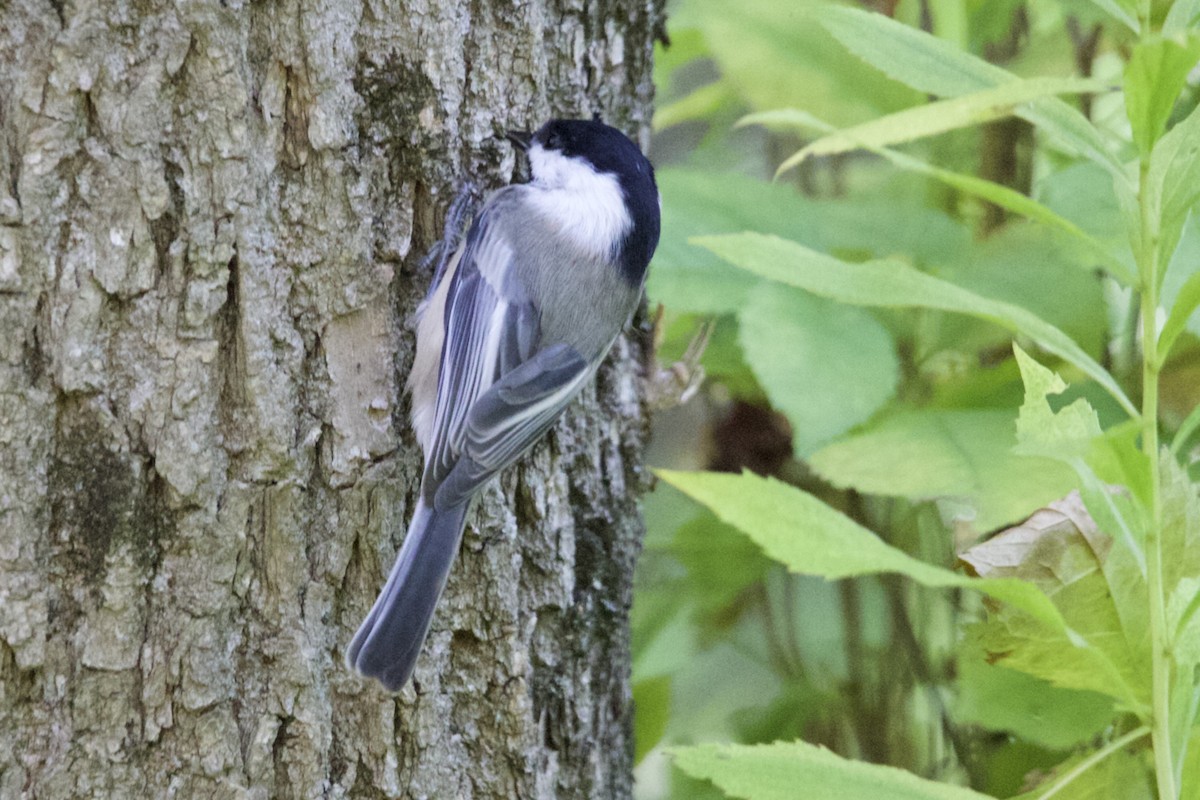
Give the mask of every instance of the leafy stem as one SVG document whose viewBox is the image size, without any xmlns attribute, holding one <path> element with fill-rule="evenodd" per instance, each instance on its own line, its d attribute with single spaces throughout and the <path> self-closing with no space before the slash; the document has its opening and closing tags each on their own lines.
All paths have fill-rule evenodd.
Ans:
<svg viewBox="0 0 1200 800">
<path fill-rule="evenodd" d="M 1141 158 L 1139 190 L 1140 228 L 1137 258 L 1141 284 L 1142 350 L 1143 374 L 1142 399 L 1142 446 L 1150 472 L 1150 522 L 1146 537 L 1147 579 L 1152 654 L 1152 738 L 1159 797 L 1163 800 L 1176 800 L 1178 793 L 1173 766 L 1170 726 L 1170 649 L 1165 606 L 1163 578 L 1161 476 L 1158 433 L 1158 391 L 1160 364 L 1157 346 L 1158 337 L 1157 320 L 1160 287 L 1159 260 L 1159 221 L 1152 209 L 1153 198 L 1149 197 L 1149 156 Z"/>
<path fill-rule="evenodd" d="M 1114 740 L 1082 760 L 1066 773 L 1048 789 L 1038 796 L 1037 800 L 1049 800 L 1056 795 L 1074 780 L 1111 755 L 1151 732 L 1149 728 L 1142 726 Z"/>
</svg>

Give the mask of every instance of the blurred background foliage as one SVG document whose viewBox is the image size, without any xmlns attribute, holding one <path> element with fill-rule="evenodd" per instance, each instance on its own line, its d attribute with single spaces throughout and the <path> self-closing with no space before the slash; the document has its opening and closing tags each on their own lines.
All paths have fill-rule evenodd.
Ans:
<svg viewBox="0 0 1200 800">
<path fill-rule="evenodd" d="M 647 283 L 651 306 L 662 304 L 660 361 L 679 359 L 701 323 L 716 320 L 702 363 L 709 379 L 696 399 L 657 415 L 651 466 L 759 473 L 802 488 L 920 560 L 954 569 L 960 552 L 1069 493 L 1077 478 L 1061 461 L 1012 453 L 1023 389 L 1010 331 L 983 319 L 925 309 L 881 309 L 845 305 L 757 277 L 688 240 L 696 236 L 751 231 L 773 234 L 847 261 L 892 258 L 985 297 L 1028 309 L 1068 334 L 1135 398 L 1140 390 L 1137 297 L 1102 272 L 1096 248 L 1062 229 L 1026 219 L 866 150 L 810 159 L 773 181 L 777 167 L 808 142 L 792 131 L 738 123 L 748 114 L 792 107 L 839 129 L 928 102 L 930 96 L 889 78 L 848 50 L 816 18 L 828 4 L 815 0 L 673 0 L 656 68 L 659 97 L 652 151 L 663 199 L 663 238 Z M 1016 796 L 1110 730 L 1117 712 L 1112 697 L 1051 683 L 992 663 L 966 631 L 984 604 L 972 593 L 921 588 L 894 575 L 832 581 L 794 575 L 717 517 L 661 481 L 644 505 L 648 528 L 634 605 L 638 797 L 643 799 L 724 797 L 712 784 L 685 776 L 666 752 L 671 746 L 704 742 L 758 743 L 802 739 L 847 757 L 894 766 L 1000 797 Z M 1121 1 L 1051 0 L 885 0 L 864 7 L 930 33 L 1021 77 L 1086 75 L 1119 86 L 1135 36 L 1119 19 Z M 1112 260 L 1136 269 L 1110 175 L 1093 162 L 1065 151 L 1021 119 L 1010 118 L 921 139 L 901 149 L 929 165 L 997 182 L 1037 201 L 1103 245 Z M 1169 435 L 1200 401 L 1200 325 L 1193 319 L 1162 371 L 1160 420 Z M 1071 797 L 1153 797 L 1141 755 L 1120 752 L 1073 785 Z M 1134 150 L 1122 95 L 1111 93 L 1065 97 L 1108 138 Z M 1115 400 L 1076 368 L 1037 353 L 1072 385 L 1054 407 L 1085 397 L 1107 429 L 1126 418 Z M 1200 233 L 1189 222 L 1162 287 L 1169 300 L 1200 261 Z M 1172 113 L 1182 119 L 1197 103 L 1190 83 Z"/>
</svg>

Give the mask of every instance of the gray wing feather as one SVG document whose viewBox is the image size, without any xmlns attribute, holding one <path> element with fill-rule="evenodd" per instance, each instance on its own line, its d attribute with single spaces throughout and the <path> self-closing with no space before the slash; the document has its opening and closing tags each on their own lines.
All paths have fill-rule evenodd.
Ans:
<svg viewBox="0 0 1200 800">
<path fill-rule="evenodd" d="M 498 469 L 520 456 L 554 421 L 590 374 L 589 364 L 574 349 L 564 344 L 556 344 L 538 353 L 535 357 L 508 374 L 474 404 L 469 416 L 464 452 L 478 463 Z"/>
<path fill-rule="evenodd" d="M 542 436 L 594 371 L 594 367 L 569 345 L 556 344 L 538 352 L 535 356 L 504 376 L 472 406 L 468 415 L 463 447 L 458 461 L 437 489 L 434 502 L 435 508 L 448 508 L 461 504 L 494 474 L 518 458 Z"/>
<path fill-rule="evenodd" d="M 453 277 L 444 312 L 445 332 L 438 376 L 437 398 L 425 470 L 425 483 L 433 487 L 452 469 L 462 449 L 469 411 L 477 399 L 484 395 L 496 380 L 532 357 L 539 336 L 539 313 L 523 288 L 516 280 L 512 267 L 513 249 L 495 215 L 487 208 L 468 233 L 460 264 Z"/>
</svg>

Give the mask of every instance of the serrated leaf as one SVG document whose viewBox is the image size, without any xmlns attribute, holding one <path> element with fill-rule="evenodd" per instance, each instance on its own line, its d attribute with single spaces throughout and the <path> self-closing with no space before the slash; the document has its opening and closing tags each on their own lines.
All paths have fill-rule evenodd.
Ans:
<svg viewBox="0 0 1200 800">
<path fill-rule="evenodd" d="M 1132 128 L 1134 142 L 1143 153 L 1149 153 L 1160 136 L 1185 84 L 1188 75 L 1200 57 L 1200 39 L 1193 39 L 1184 43 L 1158 38 L 1138 42 L 1126 67 L 1124 79 L 1124 87 L 1126 111 Z"/>
<path fill-rule="evenodd" d="M 1108 391 L 1132 417 L 1139 412 L 1109 373 L 1060 330 L 1027 310 L 1011 304 L 985 298 L 896 261 L 845 262 L 777 237 L 751 233 L 710 237 L 701 237 L 691 240 L 733 264 L 755 274 L 843 302 L 864 306 L 929 308 L 966 314 L 987 320 L 1015 332 L 1027 335 L 1047 350 L 1071 362 Z"/>
<path fill-rule="evenodd" d="M 689 238 L 700 234 L 731 233 L 749 229 L 782 235 L 824 249 L 871 253 L 905 251 L 918 260 L 952 258 L 970 245 L 970 231 L 941 212 L 917 205 L 900 205 L 883 200 L 819 201 L 804 197 L 792 187 L 739 175 L 680 168 L 665 168 L 656 173 L 663 200 L 663 235 L 647 280 L 647 292 L 652 301 L 665 303 L 673 312 L 733 313 L 742 307 L 747 291 L 760 280 L 732 267 L 709 251 L 689 243 Z M 863 219 L 872 219 L 872 225 L 863 225 Z"/>
<path fill-rule="evenodd" d="M 647 292 L 652 301 L 666 302 L 672 310 L 708 313 L 733 313 L 740 307 L 747 291 L 759 281 L 688 242 L 688 238 L 697 234 L 740 230 L 750 227 L 796 237 L 808 237 L 811 228 L 805 215 L 810 205 L 790 187 L 733 175 L 718 175 L 682 169 L 658 170 L 657 179 L 663 198 L 663 235 L 647 279 Z"/>
<path fill-rule="evenodd" d="M 1025 389 L 1025 398 L 1017 420 L 1017 453 L 1067 459 L 1084 455 L 1090 447 L 1092 439 L 1100 435 L 1101 430 L 1096 413 L 1083 397 L 1056 412 L 1051 409 L 1047 397 L 1065 392 L 1067 385 L 1057 374 L 1036 362 L 1015 342 L 1013 348 L 1021 373 Z"/>
<path fill-rule="evenodd" d="M 681 23 L 695 25 L 703 31 L 711 53 L 722 73 L 738 90 L 752 108 L 763 109 L 789 105 L 804 107 L 845 126 L 919 102 L 919 96 L 867 67 L 826 36 L 815 18 L 826 3 L 814 2 L 780 5 L 774 0 L 744 0 L 738 3 L 694 3 L 680 9 Z"/>
<path fill-rule="evenodd" d="M 1180 240 L 1185 222 L 1192 207 L 1200 197 L 1200 105 L 1181 122 L 1176 125 L 1156 142 L 1150 156 L 1150 165 L 1142 192 L 1152 214 L 1158 217 L 1159 235 L 1160 270 L 1164 269 Z M 1139 247 L 1140 225 L 1128 224 L 1131 241 Z"/>
<path fill-rule="evenodd" d="M 792 424 L 794 448 L 798 456 L 806 456 L 819 446 L 864 421 L 893 395 L 900 371 L 891 335 L 868 311 L 838 304 L 802 291 L 765 282 L 750 291 L 739 313 L 739 329 L 745 357 L 775 408 L 784 413 Z"/>
<path fill-rule="evenodd" d="M 1018 580 L 984 580 L 972 578 L 916 559 L 882 541 L 876 535 L 805 492 L 775 480 L 747 473 L 740 475 L 718 473 L 658 471 L 663 480 L 714 511 L 724 521 L 740 530 L 763 548 L 765 554 L 799 574 L 816 575 L 831 579 L 870 574 L 899 573 L 929 587 L 955 587 L 977 590 L 1021 609 L 1032 617 L 1031 624 L 1042 624 L 1059 631 L 1064 631 L 1059 612 L 1032 584 Z"/>
<path fill-rule="evenodd" d="M 864 61 L 890 77 L 918 91 L 939 96 L 955 96 L 999 85 L 1016 77 L 1005 70 L 967 53 L 950 43 L 880 14 L 845 7 L 831 7 L 822 14 L 821 23 L 841 44 Z"/>
<path fill-rule="evenodd" d="M 1106 245 L 1051 209 L 1022 193 L 1003 185 L 973 175 L 946 170 L 892 150 L 883 149 L 878 152 L 899 168 L 927 176 L 965 193 L 991 203 L 1023 217 L 1061 231 L 1083 242 L 1091 253 L 1102 260 L 1108 270 L 1126 284 L 1133 282 L 1133 274 L 1126 264 L 1119 260 Z"/>
<path fill-rule="evenodd" d="M 1186 329 L 1189 319 L 1200 305 L 1200 271 L 1192 274 L 1181 287 L 1160 334 L 1158 344 L 1158 360 L 1164 364 L 1179 335 Z"/>
<path fill-rule="evenodd" d="M 1071 469 L 1047 459 L 1017 456 L 1012 453 L 1014 416 L 1006 410 L 924 410 L 906 412 L 887 418 L 854 435 L 827 446 L 810 457 L 809 464 L 819 475 L 839 488 L 851 488 L 866 494 L 905 497 L 914 501 L 953 498 L 975 509 L 974 528 L 982 532 L 1024 518 L 1036 509 L 1069 492 L 1076 482 Z"/>
<path fill-rule="evenodd" d="M 968 789 L 931 781 L 896 768 L 847 760 L 825 749 L 800 741 L 748 746 L 708 744 L 671 750 L 679 768 L 693 776 L 710 780 L 730 796 L 747 800 L 795 800 L 798 790 L 807 798 L 888 798 L 892 800 L 987 800 L 987 796 Z"/>
<path fill-rule="evenodd" d="M 843 46 L 890 77 L 919 91 L 945 97 L 951 97 L 998 86 L 1019 78 L 1005 70 L 960 50 L 948 42 L 879 14 L 846 7 L 831 7 L 822 14 L 822 23 Z M 1049 98 L 1037 101 L 1017 115 L 1042 129 L 1063 145 L 1101 165 L 1122 183 L 1128 184 L 1126 168 L 1110 149 L 1105 137 L 1077 110 L 1057 99 Z"/>
<path fill-rule="evenodd" d="M 1109 475 L 1137 491 L 1143 488 L 1145 460 L 1138 456 L 1133 437 L 1136 430 L 1131 424 L 1128 430 L 1114 429 L 1112 435 L 1103 437 L 1095 410 L 1082 398 L 1055 412 L 1048 399 L 1068 388 L 1061 378 L 1029 357 L 1019 346 L 1013 345 L 1025 387 L 1025 398 L 1018 420 L 1018 452 L 1038 453 L 1069 463 L 1079 477 L 1081 494 L 1069 497 L 1061 503 L 1075 505 L 1080 498 L 1086 505 L 1075 520 L 1078 531 L 1090 546 L 1100 567 L 1129 649 L 1138 659 L 1149 647 L 1145 597 L 1146 560 L 1142 544 L 1148 517 L 1140 500 L 1122 487 L 1103 484 L 1086 458 L 1091 459 Z M 1113 549 L 1111 545 L 1114 540 L 1123 546 Z"/>
<path fill-rule="evenodd" d="M 1139 709 L 1149 702 L 1149 648 L 1144 624 L 1133 631 L 1124 626 L 1121 611 L 1113 600 L 1145 596 L 1145 587 L 1136 571 L 1114 570 L 1110 576 L 1104 568 L 1112 553 L 1111 539 L 1099 533 L 1077 492 L 1038 511 L 1025 521 L 964 552 L 961 557 L 982 577 L 1014 577 L 1033 582 L 1053 601 L 1072 631 L 1086 643 L 1030 625 L 1028 619 L 1001 608 L 973 630 L 972 637 L 989 655 L 989 661 L 1046 680 L 1060 687 L 1100 692 L 1120 700 L 1128 709 Z M 1109 580 L 1120 584 L 1120 592 L 1114 592 Z"/>
<path fill-rule="evenodd" d="M 1037 226 L 1012 222 L 974 246 L 969 257 L 947 263 L 936 271 L 939 278 L 981 296 L 1025 309 L 1063 332 L 1094 358 L 1105 351 L 1111 326 L 1103 280 L 1097 271 L 1095 258 L 1075 241 Z M 958 350 L 965 353 L 1008 346 L 1007 332 L 961 317 L 947 317 L 938 321 L 937 337 L 926 346 Z M 1064 297 L 1071 297 L 1073 302 L 1061 302 Z"/>
<path fill-rule="evenodd" d="M 975 724 L 994 730 L 1007 731 L 1027 741 L 1055 750 L 1064 750 L 1095 737 L 1111 722 L 1116 712 L 1112 698 L 1098 693 L 1060 688 L 1025 673 L 989 664 L 975 653 L 960 658 L 957 665 L 957 692 L 953 718 L 960 724 Z"/>
<path fill-rule="evenodd" d="M 874 149 L 928 137 L 965 127 L 974 126 L 1012 115 L 1018 107 L 1042 98 L 1059 94 L 1101 92 L 1108 87 L 1099 81 L 1073 78 L 1033 78 L 1006 82 L 999 85 L 905 110 L 827 135 L 808 145 L 782 163 L 776 172 L 777 176 L 798 165 L 810 157 L 825 156 L 861 149 Z"/>
<path fill-rule="evenodd" d="M 1056 800 L 1154 800 L 1157 796 L 1151 785 L 1149 771 L 1138 753 L 1121 750 L 1110 754 L 1064 783 L 1066 776 L 1092 754 L 1081 753 L 1063 762 L 1035 788 L 1009 800 L 1045 800 L 1051 796 Z"/>
<path fill-rule="evenodd" d="M 934 179 L 962 192 L 999 206 L 1013 213 L 1061 231 L 1082 242 L 1093 256 L 1100 258 L 1111 273 L 1128 286 L 1135 281 L 1134 273 L 1127 264 L 1116 256 L 1109 246 L 1050 208 L 1026 195 L 1001 184 L 972 175 L 942 168 L 890 148 L 867 146 L 869 150 L 886 159 L 898 168 Z M 738 121 L 738 126 L 760 125 L 771 131 L 832 133 L 835 129 L 806 111 L 798 109 L 777 109 L 747 115 Z"/>
</svg>

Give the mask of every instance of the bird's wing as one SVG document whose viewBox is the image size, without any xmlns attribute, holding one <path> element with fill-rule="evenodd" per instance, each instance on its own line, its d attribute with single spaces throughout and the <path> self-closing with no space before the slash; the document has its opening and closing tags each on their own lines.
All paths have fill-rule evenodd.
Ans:
<svg viewBox="0 0 1200 800">
<path fill-rule="evenodd" d="M 540 336 L 539 313 L 513 267 L 514 250 L 503 224 L 504 205 L 490 203 L 472 226 L 463 245 L 463 253 L 452 277 L 444 311 L 444 338 L 439 362 L 437 394 L 425 467 L 425 483 L 432 489 L 453 467 L 463 446 L 468 414 L 475 403 L 501 377 L 528 360 L 535 354 Z"/>
<path fill-rule="evenodd" d="M 438 488 L 435 499 L 435 508 L 451 507 L 466 501 L 486 480 L 522 455 L 550 428 L 565 407 L 594 372 L 594 368 L 570 345 L 558 343 L 539 351 L 535 356 L 501 377 L 491 388 L 476 400 L 468 412 L 463 446 L 457 463 Z"/>
</svg>

